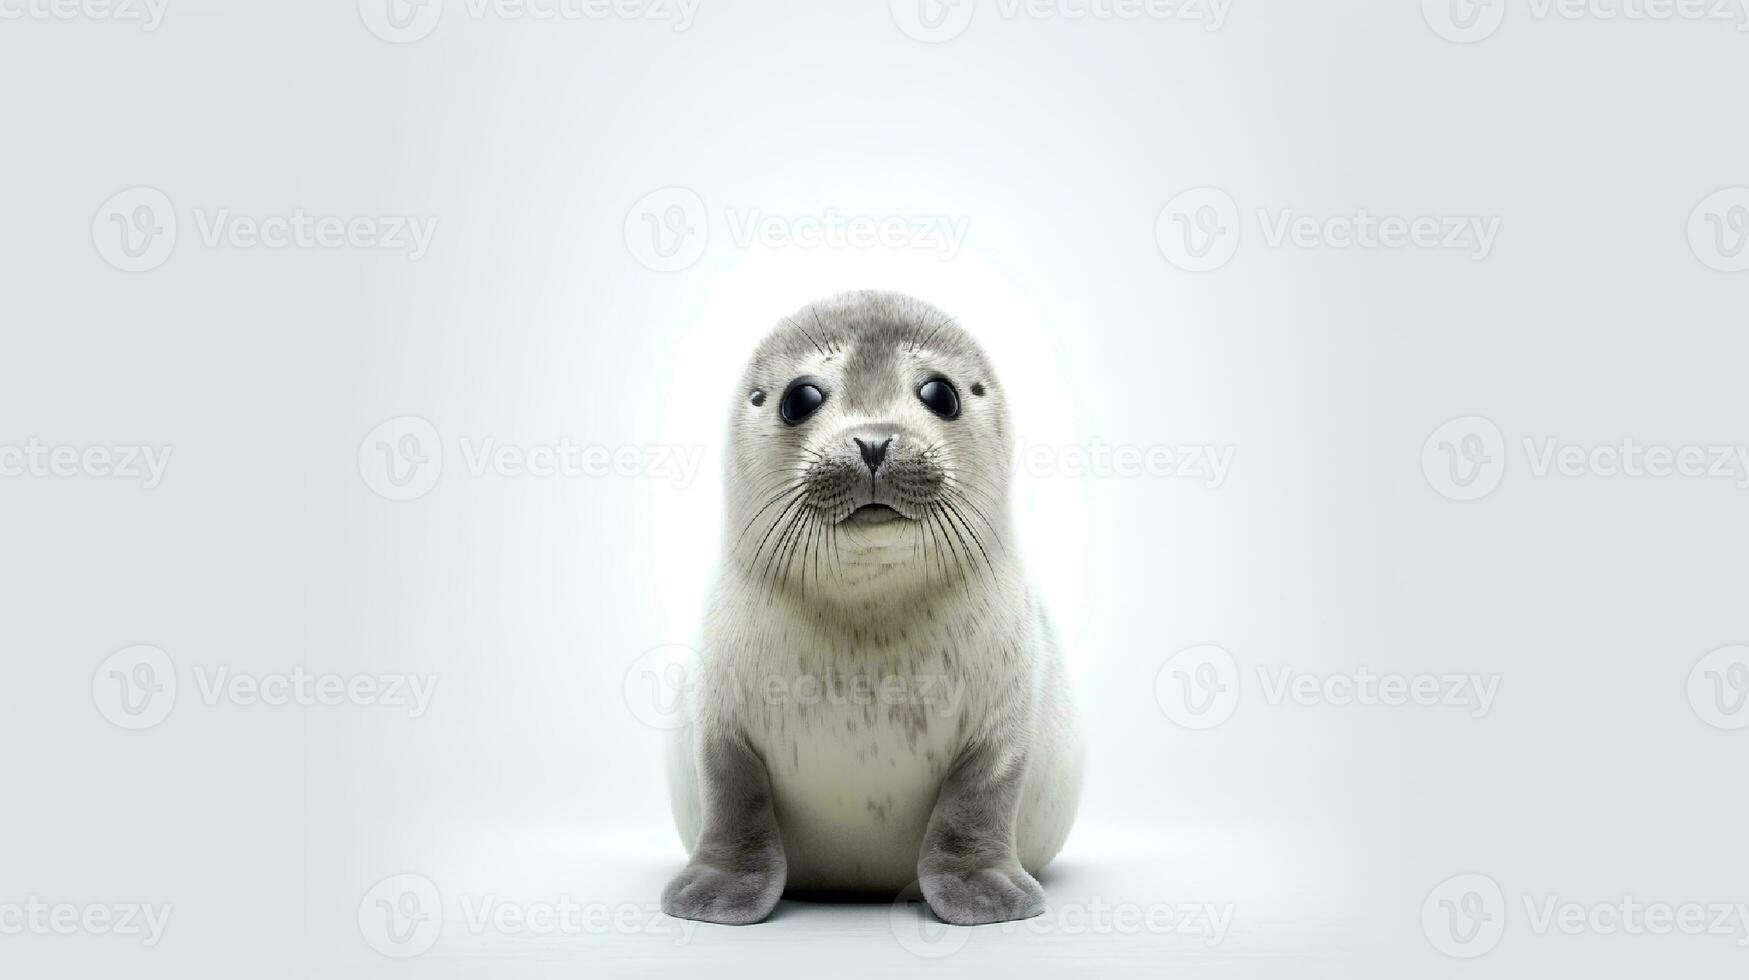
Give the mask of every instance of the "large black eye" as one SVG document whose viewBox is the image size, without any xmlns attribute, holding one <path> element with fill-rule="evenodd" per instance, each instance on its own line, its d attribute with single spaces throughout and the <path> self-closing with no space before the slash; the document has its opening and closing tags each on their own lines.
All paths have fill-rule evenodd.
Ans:
<svg viewBox="0 0 1749 980">
<path fill-rule="evenodd" d="M 823 391 L 810 379 L 797 379 L 786 389 L 780 404 L 780 415 L 787 424 L 794 425 L 803 421 L 817 410 L 823 403 L 826 397 Z"/>
<path fill-rule="evenodd" d="M 956 418 L 960 413 L 960 402 L 956 389 L 945 379 L 933 379 L 922 385 L 918 391 L 918 397 L 932 412 L 946 419 Z"/>
</svg>

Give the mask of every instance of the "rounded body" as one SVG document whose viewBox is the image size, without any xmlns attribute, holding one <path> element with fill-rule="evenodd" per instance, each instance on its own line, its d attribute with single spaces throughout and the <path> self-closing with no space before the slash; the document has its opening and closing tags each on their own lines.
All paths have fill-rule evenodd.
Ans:
<svg viewBox="0 0 1749 980">
<path fill-rule="evenodd" d="M 813 610 L 748 606 L 731 598 L 737 590 L 725 589 L 711 616 L 700 682 L 688 694 L 695 724 L 672 733 L 668 763 L 673 813 L 681 838 L 690 852 L 697 839 L 702 821 L 697 726 L 738 720 L 767 768 L 792 891 L 896 892 L 916 881 L 923 838 L 946 773 L 972 738 L 1019 731 L 1029 740 L 1015 831 L 1015 846 L 1022 866 L 1035 876 L 1060 851 L 1074 820 L 1082 778 L 1083 756 L 1075 710 L 1060 651 L 1046 617 L 1018 581 L 1003 602 L 975 617 L 969 609 L 940 613 L 892 636 L 861 635 L 848 623 L 815 619 Z M 1029 720 L 1004 730 L 1019 713 Z"/>
</svg>

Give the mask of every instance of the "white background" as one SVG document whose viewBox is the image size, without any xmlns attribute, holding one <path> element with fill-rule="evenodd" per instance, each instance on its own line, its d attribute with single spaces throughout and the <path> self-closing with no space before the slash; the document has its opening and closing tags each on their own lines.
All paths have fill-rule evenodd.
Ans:
<svg viewBox="0 0 1749 980">
<path fill-rule="evenodd" d="M 1009 16 L 995 0 L 945 8 L 944 36 L 921 30 L 911 2 L 703 2 L 684 31 L 666 16 L 540 19 L 454 0 L 398 36 L 375 4 L 170 1 L 157 27 L 0 0 L 0 465 L 29 445 L 170 448 L 162 483 L 87 471 L 0 477 L 0 965 L 8 976 L 260 977 L 657 975 L 1203 971 L 1222 976 L 1742 975 L 1749 923 L 1718 936 L 1536 927 L 1545 904 L 1749 904 L 1743 709 L 1723 647 L 1745 642 L 1745 341 L 1749 219 L 1749 180 L 1749 37 L 1734 3 L 1725 21 L 1512 3 L 1250 2 L 1127 19 Z M 1025 476 L 1030 556 L 1070 624 L 1092 756 L 1080 825 L 1045 882 L 1053 913 L 1031 925 L 900 939 L 917 909 L 788 903 L 764 926 L 690 930 L 649 911 L 683 854 L 669 822 L 657 732 L 625 689 L 646 650 L 691 641 L 715 539 L 721 411 L 750 340 L 786 305 L 852 283 L 915 288 L 957 313 L 1034 392 L 1021 435 L 1055 448 L 1210 446 L 1234 451 L 1225 482 L 1157 475 Z M 463 441 L 704 451 L 703 473 L 683 488 L 658 475 L 541 477 L 470 472 L 462 445 Z M 206 703 L 199 678 L 286 674 L 435 677 L 430 709 Z M 1263 681 L 1285 667 L 1312 677 L 1478 675 L 1499 686 L 1487 709 L 1271 701 Z M 208 242 L 202 224 L 297 213 L 436 221 L 429 250 Z M 1498 223 L 1490 250 L 1272 243 L 1274 221 L 1360 213 Z M 964 220 L 963 249 L 742 243 L 735 229 L 753 211 L 793 228 L 826 215 Z M 427 420 L 444 456 L 428 494 L 392 502 L 359 451 L 381 422 Z M 138 643 L 164 651 L 179 686 L 166 718 L 143 731 L 119 727 L 100 664 Z M 1608 458 L 1537 472 L 1546 446 L 1616 447 L 1721 447 L 1729 476 L 1612 476 Z M 162 939 L 6 927 L 31 898 L 80 907 L 170 903 Z M 432 881 L 444 920 L 424 952 L 370 938 L 373 885 L 406 872 Z M 1206 643 L 1231 654 L 1226 722 L 1201 732 L 1178 723 L 1168 657 Z M 483 899 L 523 906 L 566 898 L 616 909 L 630 925 L 547 934 L 467 924 Z M 155 268 L 126 272 L 112 196 L 140 186 L 162 193 L 177 226 Z M 1081 919 L 1098 906 L 1214 905 L 1232 916 L 1221 938 Z M 1213 270 L 1189 272 L 1172 201 L 1227 202 Z M 640 233 L 665 220 L 674 187 L 688 194 L 684 267 L 665 272 Z M 1437 901 L 1473 892 L 1499 937 L 1456 944 Z M 1469 502 L 1447 464 L 1497 487 Z M 1497 890 L 1443 887 L 1458 874 L 1485 874 Z"/>
</svg>

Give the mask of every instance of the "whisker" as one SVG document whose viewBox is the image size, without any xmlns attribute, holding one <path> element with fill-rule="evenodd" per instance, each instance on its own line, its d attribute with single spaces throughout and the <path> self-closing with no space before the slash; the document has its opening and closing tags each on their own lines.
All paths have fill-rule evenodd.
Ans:
<svg viewBox="0 0 1749 980">
<path fill-rule="evenodd" d="M 820 588 L 821 582 L 819 563 L 820 549 L 815 540 L 816 534 L 823 538 L 825 531 L 825 525 L 823 520 L 816 520 L 815 525 L 815 534 L 810 535 L 810 549 L 813 553 L 814 572 L 816 588 Z M 806 556 L 804 556 L 804 567 L 805 569 Z"/>
<path fill-rule="evenodd" d="M 818 513 L 810 509 L 802 527 L 798 532 L 796 541 L 792 543 L 790 557 L 785 561 L 784 577 L 788 577 L 792 566 L 799 560 L 798 577 L 798 585 L 805 587 L 808 558 L 808 554 L 811 549 L 814 534 L 818 524 Z"/>
<path fill-rule="evenodd" d="M 943 521 L 959 544 L 964 553 L 964 558 L 962 564 L 962 581 L 965 577 L 964 573 L 976 568 L 971 556 L 971 546 L 966 540 L 960 529 L 954 522 L 950 505 L 943 499 L 941 514 Z"/>
<path fill-rule="evenodd" d="M 830 538 L 833 555 L 833 565 L 835 577 L 840 584 L 844 583 L 842 555 L 839 548 L 838 535 L 838 523 L 834 522 L 830 526 Z"/>
<path fill-rule="evenodd" d="M 947 495 L 964 505 L 983 521 L 995 540 L 999 549 L 1005 550 L 1003 543 L 1003 535 L 990 518 L 964 491 L 969 488 L 954 488 Z"/>
<path fill-rule="evenodd" d="M 932 506 L 929 511 L 930 518 L 932 522 L 940 523 L 942 531 L 942 541 L 954 560 L 954 567 L 960 571 L 962 583 L 966 580 L 964 561 L 948 535 L 948 529 L 945 523 L 945 519 L 942 515 L 939 506 Z M 944 578 L 952 578 L 950 577 L 944 569 Z"/>
<path fill-rule="evenodd" d="M 763 513 L 780 500 L 793 494 L 805 494 L 806 490 L 805 484 L 797 483 L 777 493 L 769 500 L 753 515 L 736 540 L 735 547 L 738 548 L 753 525 Z M 785 510 L 789 509 L 786 505 Z"/>
<path fill-rule="evenodd" d="M 943 503 L 949 513 L 958 520 L 960 525 L 976 546 L 983 557 L 987 567 L 994 577 L 994 567 L 980 537 L 970 525 L 963 514 L 951 499 L 944 498 Z"/>
<path fill-rule="evenodd" d="M 919 351 L 928 348 L 935 338 L 943 329 L 953 322 L 952 317 L 943 314 L 941 321 L 927 337 L 915 347 L 913 352 Z"/>
<path fill-rule="evenodd" d="M 827 352 L 822 348 L 817 340 L 803 327 L 797 322 L 792 319 L 786 318 L 785 322 L 792 326 L 803 334 L 823 357 L 827 356 Z"/>
<path fill-rule="evenodd" d="M 767 528 L 756 549 L 752 561 L 757 564 L 759 556 L 764 550 L 765 543 L 790 511 L 805 499 L 805 493 L 796 496 L 787 503 L 772 520 L 771 524 Z"/>
<path fill-rule="evenodd" d="M 772 575 L 773 570 L 779 556 L 784 553 L 786 549 L 785 542 L 807 514 L 806 507 L 796 512 L 789 518 L 772 549 L 771 553 L 766 562 L 765 570 L 761 577 L 769 577 L 770 584 L 775 585 L 776 577 Z"/>
<path fill-rule="evenodd" d="M 805 585 L 806 559 L 806 546 L 818 519 L 818 512 L 814 507 L 808 507 L 802 512 L 803 516 L 789 542 L 780 572 L 779 579 L 788 579 L 795 562 L 799 556 L 802 562 L 801 569 L 801 576 L 798 580 L 798 585 Z"/>
<path fill-rule="evenodd" d="M 829 332 L 820 319 L 818 310 L 814 310 L 813 313 L 817 328 L 826 340 L 828 346 L 832 348 L 834 354 L 841 353 L 841 346 L 834 344 Z"/>
</svg>

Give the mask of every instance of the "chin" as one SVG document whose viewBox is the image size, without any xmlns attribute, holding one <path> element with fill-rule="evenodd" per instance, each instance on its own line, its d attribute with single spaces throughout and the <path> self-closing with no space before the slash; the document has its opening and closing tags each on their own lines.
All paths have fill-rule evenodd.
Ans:
<svg viewBox="0 0 1749 980">
<path fill-rule="evenodd" d="M 919 545 L 920 524 L 913 520 L 897 516 L 877 522 L 864 522 L 848 518 L 837 525 L 839 544 L 847 562 L 863 565 L 914 566 L 920 564 L 922 552 Z"/>
</svg>

